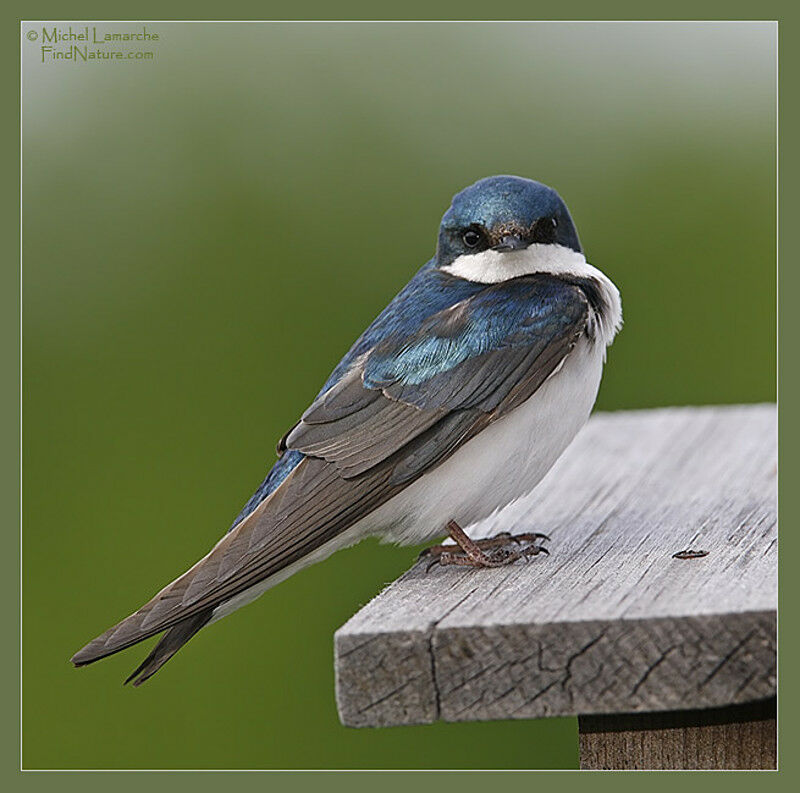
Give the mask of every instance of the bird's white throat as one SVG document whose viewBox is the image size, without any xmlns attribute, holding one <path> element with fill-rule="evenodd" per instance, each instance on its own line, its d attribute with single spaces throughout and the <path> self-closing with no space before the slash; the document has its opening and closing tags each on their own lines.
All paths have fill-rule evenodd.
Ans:
<svg viewBox="0 0 800 793">
<path fill-rule="evenodd" d="M 599 292 L 604 309 L 592 312 L 590 331 L 597 331 L 597 336 L 606 346 L 610 344 L 622 324 L 622 310 L 619 292 L 614 284 L 604 273 L 587 262 L 584 255 L 562 245 L 534 243 L 521 251 L 496 251 L 491 249 L 478 253 L 459 256 L 451 264 L 441 267 L 443 271 L 460 278 L 478 283 L 495 284 L 523 276 L 541 273 L 593 281 Z"/>
<path fill-rule="evenodd" d="M 518 277 L 535 273 L 564 274 L 586 277 L 601 272 L 587 263 L 584 255 L 567 247 L 555 244 L 534 243 L 521 250 L 507 251 L 486 250 L 478 253 L 462 255 L 441 269 L 451 274 L 474 282 L 485 283 L 498 283 Z"/>
</svg>

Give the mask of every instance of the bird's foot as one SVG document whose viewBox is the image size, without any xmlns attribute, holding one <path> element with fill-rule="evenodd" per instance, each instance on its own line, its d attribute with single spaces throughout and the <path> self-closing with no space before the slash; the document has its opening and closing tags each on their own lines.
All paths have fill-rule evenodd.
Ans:
<svg viewBox="0 0 800 793">
<path fill-rule="evenodd" d="M 523 543 L 534 544 L 539 540 L 549 540 L 548 535 L 540 533 L 524 533 L 513 535 L 509 532 L 502 532 L 492 537 L 472 541 L 477 548 L 483 551 L 506 547 L 511 544 L 522 545 Z M 419 559 L 430 557 L 461 550 L 459 545 L 449 544 L 440 544 L 423 549 L 419 555 Z"/>
<path fill-rule="evenodd" d="M 449 521 L 447 528 L 456 545 L 436 545 L 422 551 L 419 558 L 431 558 L 426 571 L 438 564 L 478 567 L 501 567 L 532 556 L 549 552 L 537 541 L 550 539 L 543 533 L 526 533 L 513 535 L 508 532 L 503 532 L 490 538 L 475 540 L 470 539 L 455 521 Z M 512 544 L 517 546 L 516 551 L 509 548 Z"/>
<path fill-rule="evenodd" d="M 506 566 L 520 559 L 525 559 L 540 553 L 550 553 L 543 546 L 535 545 L 530 545 L 515 552 L 507 549 L 501 549 L 477 558 L 460 553 L 444 552 L 435 557 L 428 565 L 426 572 L 438 564 L 442 566 L 450 565 L 467 566 L 478 568 L 490 568 Z"/>
</svg>

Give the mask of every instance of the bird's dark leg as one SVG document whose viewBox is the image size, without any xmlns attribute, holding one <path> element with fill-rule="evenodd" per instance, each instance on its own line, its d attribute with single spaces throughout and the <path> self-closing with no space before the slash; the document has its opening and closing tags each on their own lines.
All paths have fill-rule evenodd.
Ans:
<svg viewBox="0 0 800 793">
<path fill-rule="evenodd" d="M 542 552 L 547 553 L 546 549 L 536 544 L 538 539 L 549 539 L 546 535 L 538 533 L 529 533 L 514 535 L 504 532 L 490 538 L 475 541 L 468 537 L 456 521 L 452 520 L 445 527 L 457 546 L 447 545 L 438 545 L 424 550 L 420 555 L 433 557 L 428 569 L 436 564 L 481 567 L 500 567 Z M 501 550 L 511 543 L 519 545 L 529 544 L 516 551 Z M 485 553 L 485 550 L 499 549 L 490 554 Z M 461 554 L 455 550 L 460 548 Z"/>
<path fill-rule="evenodd" d="M 524 533 L 513 535 L 509 532 L 502 532 L 492 537 L 469 541 L 482 550 L 490 550 L 507 546 L 511 543 L 519 545 L 523 543 L 536 543 L 537 540 L 549 540 L 548 535 L 540 533 Z M 459 545 L 455 547 L 451 544 L 442 544 L 428 547 L 422 550 L 419 555 L 420 558 L 436 556 L 453 551 L 462 546 Z"/>
<path fill-rule="evenodd" d="M 509 532 L 503 532 L 490 538 L 486 538 L 477 540 L 469 540 L 481 550 L 490 550 L 495 548 L 502 547 L 513 541 L 512 536 Z M 420 558 L 432 556 L 438 556 L 444 553 L 451 552 L 461 547 L 460 545 L 444 544 L 440 544 L 423 549 L 420 554 Z"/>
</svg>

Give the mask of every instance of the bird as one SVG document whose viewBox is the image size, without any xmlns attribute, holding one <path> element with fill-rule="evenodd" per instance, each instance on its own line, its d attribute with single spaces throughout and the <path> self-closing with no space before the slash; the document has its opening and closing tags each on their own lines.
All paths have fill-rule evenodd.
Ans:
<svg viewBox="0 0 800 793">
<path fill-rule="evenodd" d="M 138 686 L 148 679 L 202 628 L 237 610 L 301 569 L 369 536 L 400 544 L 421 544 L 449 535 L 453 542 L 430 549 L 434 563 L 479 568 L 499 567 L 540 553 L 544 534 L 472 540 L 464 529 L 533 491 L 585 423 L 595 403 L 608 348 L 622 325 L 621 297 L 612 280 L 586 261 L 570 211 L 556 190 L 526 177 L 500 175 L 483 178 L 455 194 L 441 221 L 434 255 L 408 282 L 349 349 L 295 425 L 279 440 L 275 464 L 221 539 L 201 559 L 132 614 L 92 640 L 70 659 L 75 666 L 84 666 L 161 633 L 161 639 L 126 681 Z"/>
</svg>

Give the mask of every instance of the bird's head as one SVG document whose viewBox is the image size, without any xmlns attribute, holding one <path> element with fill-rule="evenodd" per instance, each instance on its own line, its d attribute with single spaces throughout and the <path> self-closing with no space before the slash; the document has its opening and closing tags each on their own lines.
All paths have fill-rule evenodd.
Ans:
<svg viewBox="0 0 800 793">
<path fill-rule="evenodd" d="M 514 257 L 515 253 L 535 246 L 559 246 L 581 254 L 581 248 L 577 232 L 564 202 L 555 190 L 536 181 L 514 176 L 492 176 L 480 180 L 456 194 L 440 225 L 436 258 L 437 267 L 449 269 L 463 257 L 478 257 L 482 260 L 495 260 L 498 255 Z"/>
</svg>

